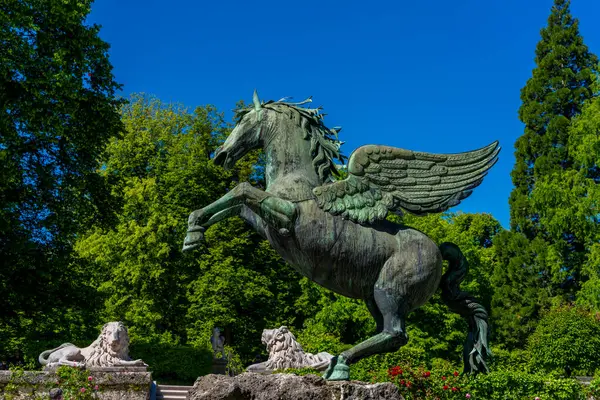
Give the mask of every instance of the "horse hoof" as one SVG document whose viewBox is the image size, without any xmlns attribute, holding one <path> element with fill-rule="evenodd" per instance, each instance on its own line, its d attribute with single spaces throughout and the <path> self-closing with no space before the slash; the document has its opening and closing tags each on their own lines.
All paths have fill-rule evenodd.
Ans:
<svg viewBox="0 0 600 400">
<path fill-rule="evenodd" d="M 350 370 L 349 366 L 345 364 L 344 356 L 333 357 L 329 366 L 322 377 L 329 381 L 346 381 L 350 379 Z"/>
<path fill-rule="evenodd" d="M 187 235 L 184 241 L 184 245 L 183 246 L 182 251 L 188 251 L 196 248 L 200 246 L 200 244 L 204 239 L 204 230 L 199 230 L 197 231 L 188 231 Z"/>
</svg>

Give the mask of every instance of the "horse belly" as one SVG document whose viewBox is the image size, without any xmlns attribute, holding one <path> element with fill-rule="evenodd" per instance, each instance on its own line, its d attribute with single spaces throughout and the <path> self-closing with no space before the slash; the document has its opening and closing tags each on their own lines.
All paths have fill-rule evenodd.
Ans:
<svg viewBox="0 0 600 400">
<path fill-rule="evenodd" d="M 344 296 L 355 298 L 367 298 L 372 293 L 375 281 L 383 265 L 393 252 L 397 243 L 393 235 L 354 223 L 322 211 L 313 201 L 299 205 L 299 216 L 292 235 L 288 237 L 281 237 L 276 230 L 269 230 L 269 241 L 282 257 L 298 271 L 320 285 Z"/>
</svg>

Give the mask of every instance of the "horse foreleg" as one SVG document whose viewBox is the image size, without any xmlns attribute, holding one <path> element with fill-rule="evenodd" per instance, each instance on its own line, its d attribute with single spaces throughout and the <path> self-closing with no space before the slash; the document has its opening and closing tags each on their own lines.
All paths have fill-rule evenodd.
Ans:
<svg viewBox="0 0 600 400">
<path fill-rule="evenodd" d="M 246 220 L 260 235 L 265 236 L 264 228 L 266 224 L 276 227 L 283 234 L 289 231 L 293 225 L 296 214 L 296 207 L 292 202 L 276 197 L 259 189 L 252 187 L 249 183 L 245 182 L 240 184 L 218 200 L 207 206 L 191 213 L 188 222 L 188 234 L 184 243 L 184 251 L 196 247 L 203 238 L 203 233 L 206 228 L 219 221 L 234 216 L 239 216 Z"/>
<path fill-rule="evenodd" d="M 226 209 L 219 212 L 215 214 L 207 221 L 206 225 L 212 225 L 220 221 L 231 217 L 238 216 L 240 217 L 254 229 L 258 233 L 262 236 L 266 238 L 265 225 L 265 221 L 257 214 L 253 211 L 246 205 L 241 204 Z"/>
</svg>

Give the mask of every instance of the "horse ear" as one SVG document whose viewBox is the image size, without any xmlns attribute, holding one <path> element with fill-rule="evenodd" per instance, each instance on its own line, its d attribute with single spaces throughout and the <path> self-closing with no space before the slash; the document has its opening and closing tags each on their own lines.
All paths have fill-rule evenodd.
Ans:
<svg viewBox="0 0 600 400">
<path fill-rule="evenodd" d="M 261 121 L 262 109 L 261 103 L 258 97 L 258 95 L 256 89 L 255 90 L 253 96 L 254 110 L 255 108 L 257 121 Z"/>
<path fill-rule="evenodd" d="M 257 111 L 261 109 L 261 103 L 258 96 L 256 89 L 255 90 L 253 94 L 253 102 L 255 110 Z"/>
</svg>

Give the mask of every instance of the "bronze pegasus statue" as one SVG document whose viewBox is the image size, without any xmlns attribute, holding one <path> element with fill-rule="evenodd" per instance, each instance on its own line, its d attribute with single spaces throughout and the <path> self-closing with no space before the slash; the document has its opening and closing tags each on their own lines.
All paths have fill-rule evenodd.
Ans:
<svg viewBox="0 0 600 400">
<path fill-rule="evenodd" d="M 386 220 L 387 213 L 406 211 L 419 215 L 442 212 L 458 204 L 471 194 L 497 160 L 500 149 L 498 141 L 478 150 L 457 154 L 433 154 L 380 145 L 365 145 L 354 151 L 348 160 L 346 177 L 341 180 L 335 159 L 344 164 L 345 158 L 340 154 L 339 128 L 328 129 L 319 110 L 305 107 L 311 99 L 292 104 L 284 100 L 261 102 L 255 91 L 252 107 L 236 110 L 237 124 L 222 146 L 215 152 L 214 163 L 229 169 L 251 149 L 262 148 L 266 157 L 266 190 L 257 189 L 244 181 L 213 203 L 190 214 L 183 250 L 189 250 L 198 246 L 206 228 L 225 218 L 239 216 L 270 242 L 273 248 L 297 271 L 323 287 L 345 296 L 364 300 L 377 325 L 375 335 L 332 358 L 324 375 L 329 380 L 349 380 L 349 365 L 372 354 L 395 351 L 408 342 L 405 323 L 408 314 L 425 303 L 441 286 L 442 298 L 449 308 L 467 319 L 469 330 L 464 349 L 464 373 L 488 372 L 485 359 L 489 355 L 487 313 L 483 306 L 459 287 L 467 272 L 467 261 L 458 247 L 451 243 L 436 244 L 425 234 L 415 229 Z M 448 271 L 442 276 L 442 260 L 449 260 Z"/>
</svg>

